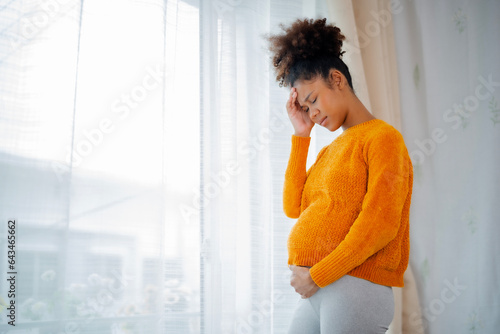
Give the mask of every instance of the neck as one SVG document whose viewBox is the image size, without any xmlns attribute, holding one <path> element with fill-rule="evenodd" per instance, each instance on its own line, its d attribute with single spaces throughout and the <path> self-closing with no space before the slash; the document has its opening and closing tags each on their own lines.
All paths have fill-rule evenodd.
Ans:
<svg viewBox="0 0 500 334">
<path fill-rule="evenodd" d="M 342 129 L 345 130 L 350 127 L 364 122 L 375 118 L 357 97 L 357 96 L 350 92 L 350 97 L 348 98 L 347 111 L 347 115 L 342 125 Z"/>
</svg>

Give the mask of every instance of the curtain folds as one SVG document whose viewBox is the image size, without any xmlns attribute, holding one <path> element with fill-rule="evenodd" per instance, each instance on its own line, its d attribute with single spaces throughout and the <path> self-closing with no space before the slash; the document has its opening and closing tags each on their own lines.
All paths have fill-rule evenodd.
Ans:
<svg viewBox="0 0 500 334">
<path fill-rule="evenodd" d="M 376 117 L 384 120 L 396 128 L 401 131 L 400 114 L 399 88 L 392 17 L 393 15 L 397 15 L 402 10 L 401 5 L 397 1 L 381 0 L 372 1 L 363 0 L 352 2 L 355 22 L 357 30 L 358 44 L 355 50 L 361 54 L 368 89 L 368 93 L 370 97 L 372 112 Z"/>
<path fill-rule="evenodd" d="M 205 312 L 202 318 L 202 327 L 206 333 L 285 333 L 297 297 L 289 285 L 289 271 L 287 266 L 286 239 L 292 222 L 284 216 L 282 209 L 282 185 L 290 148 L 292 128 L 287 116 L 285 106 L 289 90 L 278 87 L 275 81 L 265 38 L 269 32 L 278 32 L 280 22 L 287 24 L 300 17 L 324 15 L 326 7 L 324 1 L 280 1 L 258 0 L 254 1 L 202 1 L 200 9 L 201 94 L 202 162 L 201 188 L 204 202 L 200 211 L 205 249 L 201 267 L 204 280 L 204 291 L 201 296 Z"/>
<path fill-rule="evenodd" d="M 496 56 L 500 53 L 498 40 L 500 5 L 498 1 L 457 2 L 453 1 L 428 2 L 401 1 L 401 10 L 393 19 L 401 104 L 402 129 L 414 167 L 414 192 L 410 219 L 413 223 L 411 264 L 414 270 L 422 311 L 422 325 L 427 333 L 494 333 L 498 331 L 500 315 L 498 285 L 500 275 L 498 246 L 494 236 L 500 235 L 498 201 L 500 180 L 498 171 L 500 134 L 498 101 L 500 97 L 499 90 L 500 66 Z"/>
<path fill-rule="evenodd" d="M 183 244 L 183 240 L 171 237 L 190 230 L 176 216 L 179 208 L 167 199 L 174 193 L 171 178 L 167 157 L 177 153 L 167 144 L 174 139 L 166 126 L 169 115 L 165 113 L 165 46 L 173 40 L 166 28 L 176 23 L 165 19 L 166 7 L 161 1 L 87 1 L 13 1 L 2 3 L 0 45 L 0 137 L 0 220 L 0 258 L 2 281 L 0 288 L 0 331 L 17 330 L 44 333 L 156 333 L 180 330 L 195 325 L 200 313 L 196 299 L 199 279 L 191 281 L 184 276 L 197 272 L 183 263 L 190 253 L 198 254 L 196 246 Z M 6 247 L 9 220 L 15 221 L 16 244 L 12 249 Z M 13 285 L 4 284 L 6 272 L 15 272 Z M 195 179 L 186 168 L 184 177 Z M 8 254 L 15 265 L 8 268 Z M 16 311 L 6 310 L 14 302 Z M 179 9 L 177 16 L 188 15 Z"/>
<path fill-rule="evenodd" d="M 401 129 L 401 117 L 398 76 L 393 31 L 393 16 L 399 14 L 402 10 L 402 5 L 399 1 L 379 0 L 362 0 L 350 2 L 344 2 L 329 0 L 328 5 L 330 18 L 350 37 L 346 40 L 346 53 L 344 58 L 350 69 L 353 80 L 354 87 L 357 95 L 374 116 L 387 122 L 405 134 Z M 390 333 L 417 333 L 422 332 L 421 319 L 421 312 L 419 304 L 419 299 L 411 264 L 405 274 L 405 288 L 393 288 L 395 297 L 395 314 L 389 330 Z"/>
</svg>

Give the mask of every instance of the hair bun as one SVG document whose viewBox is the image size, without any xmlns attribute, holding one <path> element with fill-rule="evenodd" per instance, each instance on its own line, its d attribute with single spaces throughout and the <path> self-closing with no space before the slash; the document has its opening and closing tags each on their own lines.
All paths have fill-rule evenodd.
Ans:
<svg viewBox="0 0 500 334">
<path fill-rule="evenodd" d="M 288 28 L 284 28 L 284 25 L 279 25 L 284 29 L 286 34 L 290 39 L 289 43 L 293 47 L 286 51 L 293 57 L 294 55 L 302 59 L 323 57 L 326 56 L 334 56 L 340 58 L 346 52 L 341 50 L 345 37 L 341 32 L 340 28 L 335 26 L 326 24 L 326 18 L 314 20 L 310 19 L 297 20 Z"/>
<path fill-rule="evenodd" d="M 331 24 L 326 24 L 326 18 L 313 20 L 315 19 L 297 19 L 289 27 L 285 27 L 282 23 L 280 26 L 284 31 L 284 33 L 270 36 L 268 39 L 270 43 L 270 51 L 274 54 L 273 59 L 273 64 L 277 73 L 277 79 L 282 85 L 286 76 L 289 74 L 291 67 L 302 60 L 311 60 L 335 57 L 340 59 L 346 51 L 342 51 L 342 47 L 345 37 L 339 28 Z"/>
</svg>

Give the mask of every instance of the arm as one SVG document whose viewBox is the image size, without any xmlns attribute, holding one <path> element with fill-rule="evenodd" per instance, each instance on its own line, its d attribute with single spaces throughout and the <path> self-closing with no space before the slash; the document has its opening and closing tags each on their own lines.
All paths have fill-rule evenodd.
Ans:
<svg viewBox="0 0 500 334">
<path fill-rule="evenodd" d="M 306 167 L 307 155 L 310 142 L 310 133 L 315 123 L 310 119 L 310 115 L 303 111 L 297 99 L 298 95 L 296 88 L 292 87 L 290 96 L 286 105 L 287 113 L 296 133 L 292 137 L 292 148 L 286 172 L 283 193 L 283 207 L 285 215 L 291 218 L 298 218 L 300 214 L 301 197 L 304 184 L 307 177 Z"/>
<path fill-rule="evenodd" d="M 367 191 L 362 204 L 362 209 L 343 241 L 327 256 L 310 269 L 311 277 L 318 286 L 323 287 L 335 281 L 361 264 L 369 257 L 376 253 L 394 239 L 400 227 L 403 207 L 410 188 L 409 184 L 411 163 L 401 134 L 395 130 L 378 135 L 366 143 L 363 151 L 364 159 L 368 166 L 368 180 Z"/>
<path fill-rule="evenodd" d="M 283 209 L 286 216 L 290 218 L 298 218 L 300 214 L 300 207 L 303 188 L 307 177 L 306 166 L 308 150 L 311 138 L 312 137 L 303 137 L 292 135 L 292 140 L 291 151 L 285 175 L 283 194 Z"/>
<path fill-rule="evenodd" d="M 316 163 L 323 154 L 328 146 L 324 146 L 320 151 L 317 156 L 315 163 L 306 171 L 307 156 L 311 138 L 294 135 L 292 135 L 292 143 L 291 152 L 286 171 L 283 192 L 283 210 L 287 217 L 292 218 L 299 218 L 300 213 L 302 194 L 304 185 L 310 172 Z"/>
</svg>

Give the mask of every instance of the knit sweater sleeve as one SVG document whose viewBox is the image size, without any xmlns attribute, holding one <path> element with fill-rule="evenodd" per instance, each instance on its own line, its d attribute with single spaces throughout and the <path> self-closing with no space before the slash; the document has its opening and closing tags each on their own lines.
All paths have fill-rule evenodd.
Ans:
<svg viewBox="0 0 500 334">
<path fill-rule="evenodd" d="M 310 269 L 311 277 L 318 286 L 325 287 L 351 271 L 388 244 L 397 234 L 400 227 L 403 207 L 409 191 L 411 191 L 409 183 L 411 164 L 402 135 L 396 129 L 379 133 L 366 142 L 363 148 L 363 156 L 368 169 L 368 181 L 366 194 L 363 199 L 361 211 L 353 223 L 349 231 L 342 242 L 328 255 Z"/>
<path fill-rule="evenodd" d="M 291 151 L 285 175 L 283 191 L 283 209 L 286 216 L 290 218 L 298 218 L 300 214 L 301 198 L 303 189 L 307 176 L 306 165 L 309 146 L 312 137 L 303 137 L 292 135 L 292 140 Z"/>
</svg>

